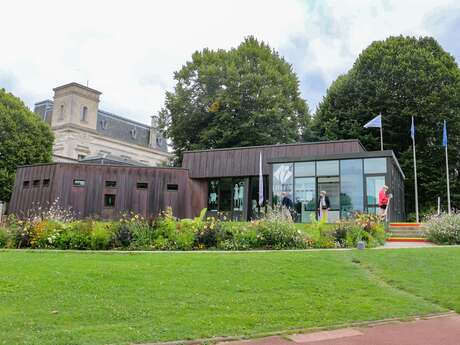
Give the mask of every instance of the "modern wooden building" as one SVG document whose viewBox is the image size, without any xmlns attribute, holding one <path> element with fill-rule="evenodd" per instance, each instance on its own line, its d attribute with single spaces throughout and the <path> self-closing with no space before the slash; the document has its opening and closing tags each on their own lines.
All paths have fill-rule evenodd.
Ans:
<svg viewBox="0 0 460 345">
<path fill-rule="evenodd" d="M 392 221 L 404 221 L 404 175 L 392 151 L 366 151 L 358 140 L 343 140 L 339 141 L 287 144 L 184 152 L 182 168 L 164 168 L 74 163 L 59 163 L 22 167 L 18 170 L 9 212 L 19 215 L 24 214 L 36 203 L 51 203 L 57 199 L 61 206 L 72 208 L 81 217 L 95 216 L 107 219 L 117 218 L 121 213 L 132 211 L 151 218 L 170 205 L 178 218 L 189 218 L 197 215 L 206 206 L 210 214 L 225 213 L 230 219 L 239 220 L 258 218 L 265 209 L 265 205 L 278 205 L 282 194 L 289 197 L 293 204 L 292 214 L 297 222 L 310 222 L 316 215 L 318 195 L 321 190 L 326 190 L 331 201 L 330 221 L 348 217 L 354 212 L 377 212 L 378 193 L 382 185 L 388 185 L 394 197 L 390 205 L 389 216 Z M 259 187 L 260 159 L 262 159 L 262 170 L 265 203 L 259 205 Z"/>
</svg>

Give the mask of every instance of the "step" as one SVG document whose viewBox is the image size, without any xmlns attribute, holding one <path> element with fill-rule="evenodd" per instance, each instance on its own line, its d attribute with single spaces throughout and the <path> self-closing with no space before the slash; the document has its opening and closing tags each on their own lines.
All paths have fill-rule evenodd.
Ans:
<svg viewBox="0 0 460 345">
<path fill-rule="evenodd" d="M 396 237 L 426 237 L 426 234 L 422 231 L 411 231 L 393 230 L 389 230 L 388 232 L 391 236 Z"/>
<path fill-rule="evenodd" d="M 390 237 L 385 240 L 388 242 L 420 242 L 429 243 L 430 241 L 425 238 L 419 237 Z"/>
</svg>

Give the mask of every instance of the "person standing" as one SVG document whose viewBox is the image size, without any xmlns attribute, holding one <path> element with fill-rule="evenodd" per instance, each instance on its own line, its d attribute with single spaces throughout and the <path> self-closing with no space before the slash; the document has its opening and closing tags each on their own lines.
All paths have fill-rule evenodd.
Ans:
<svg viewBox="0 0 460 345">
<path fill-rule="evenodd" d="M 291 212 L 293 206 L 293 202 L 292 201 L 289 197 L 287 192 L 283 192 L 282 195 L 282 200 L 281 204 L 282 210 L 282 215 L 285 220 L 292 221 L 292 217 Z"/>
<path fill-rule="evenodd" d="M 324 221 L 327 222 L 328 218 L 328 212 L 330 208 L 330 201 L 326 191 L 322 191 L 320 192 L 319 203 L 319 219 Z"/>
<path fill-rule="evenodd" d="M 384 185 L 383 185 L 379 192 L 378 199 L 378 203 L 380 211 L 380 216 L 382 219 L 383 220 L 385 218 L 386 214 L 386 210 L 388 205 L 389 199 L 389 190 L 388 186 Z"/>
</svg>

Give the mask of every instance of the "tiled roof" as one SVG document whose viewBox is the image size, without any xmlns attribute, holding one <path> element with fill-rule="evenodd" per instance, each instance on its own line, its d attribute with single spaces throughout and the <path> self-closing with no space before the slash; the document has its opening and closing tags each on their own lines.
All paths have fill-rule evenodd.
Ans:
<svg viewBox="0 0 460 345">
<path fill-rule="evenodd" d="M 97 132 L 102 135 L 115 139 L 137 145 L 148 147 L 149 145 L 150 127 L 146 125 L 127 119 L 105 111 L 99 110 L 97 118 Z"/>
</svg>

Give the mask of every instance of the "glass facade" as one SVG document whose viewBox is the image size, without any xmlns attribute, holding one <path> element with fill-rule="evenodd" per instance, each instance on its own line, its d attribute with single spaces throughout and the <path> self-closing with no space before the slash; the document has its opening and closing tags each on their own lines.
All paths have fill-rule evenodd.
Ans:
<svg viewBox="0 0 460 345">
<path fill-rule="evenodd" d="M 387 158 L 368 158 L 364 159 L 350 159 L 301 162 L 273 164 L 272 169 L 273 176 L 272 197 L 273 205 L 279 205 L 285 195 L 293 201 L 293 207 L 291 213 L 296 222 L 307 223 L 318 217 L 319 195 L 321 191 L 325 191 L 329 197 L 330 205 L 328 216 L 328 222 L 334 222 L 342 218 L 349 218 L 354 212 L 369 212 L 374 214 L 377 210 L 378 192 L 385 182 L 387 169 Z"/>
<path fill-rule="evenodd" d="M 340 165 L 341 193 L 340 198 L 340 207 L 342 218 L 348 218 L 355 212 L 364 210 L 364 204 L 363 161 L 362 159 L 351 159 L 349 160 L 341 160 Z"/>
</svg>

